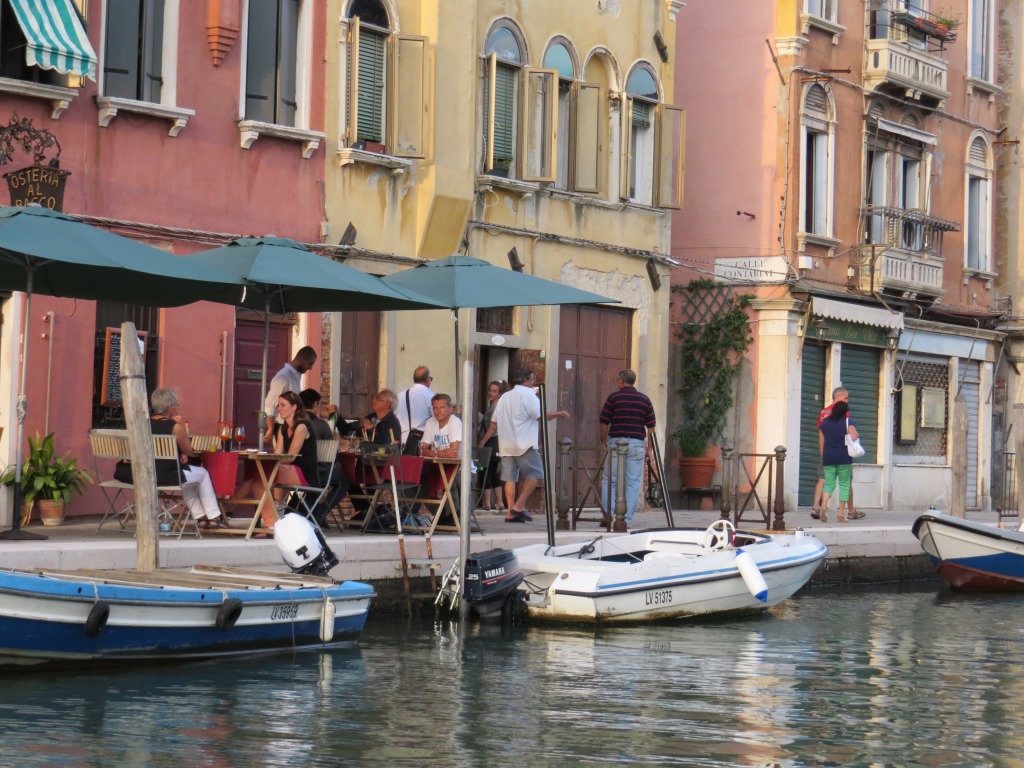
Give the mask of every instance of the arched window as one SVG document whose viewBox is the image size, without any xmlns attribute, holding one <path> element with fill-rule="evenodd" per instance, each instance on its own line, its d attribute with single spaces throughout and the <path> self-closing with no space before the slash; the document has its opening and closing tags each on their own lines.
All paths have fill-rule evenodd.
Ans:
<svg viewBox="0 0 1024 768">
<path fill-rule="evenodd" d="M 572 103 L 572 93 L 576 76 L 576 67 L 574 58 L 566 44 L 562 42 L 553 42 L 544 55 L 543 68 L 556 71 L 558 75 L 557 122 L 560 128 L 557 133 L 556 162 L 556 177 L 554 186 L 561 189 L 570 189 L 570 157 L 570 134 Z"/>
<path fill-rule="evenodd" d="M 555 180 L 555 138 L 557 131 L 558 71 L 528 68 L 522 34 L 507 20 L 502 20 L 493 27 L 486 40 L 485 47 L 483 173 L 532 181 L 550 182 Z"/>
<path fill-rule="evenodd" d="M 645 205 L 654 205 L 669 208 L 681 207 L 682 183 L 682 165 L 684 113 L 681 108 L 661 103 L 658 86 L 651 65 L 642 62 L 636 66 L 627 78 L 623 110 L 620 179 L 620 195 L 623 199 Z"/>
<path fill-rule="evenodd" d="M 800 232 L 831 238 L 832 227 L 834 122 L 832 118 L 833 110 L 830 95 L 820 84 L 814 83 L 806 90 L 802 107 L 802 136 L 803 140 L 802 155 Z"/>
<path fill-rule="evenodd" d="M 347 12 L 348 26 L 346 41 L 346 116 L 343 142 L 345 146 L 368 151 L 406 157 L 424 157 L 426 152 L 427 125 L 425 115 L 427 38 L 394 33 L 395 24 L 381 0 L 352 0 Z"/>
<path fill-rule="evenodd" d="M 992 271 L 990 234 L 992 169 L 991 154 L 989 146 L 983 136 L 977 134 L 969 146 L 966 177 L 965 256 L 964 266 L 968 269 L 983 271 Z"/>
</svg>

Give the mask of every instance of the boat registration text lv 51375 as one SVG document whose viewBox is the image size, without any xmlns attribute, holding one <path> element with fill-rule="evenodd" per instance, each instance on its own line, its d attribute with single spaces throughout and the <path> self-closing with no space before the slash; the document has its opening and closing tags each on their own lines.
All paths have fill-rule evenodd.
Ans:
<svg viewBox="0 0 1024 768">
<path fill-rule="evenodd" d="M 297 618 L 298 612 L 298 603 L 289 603 L 287 604 L 280 604 L 272 606 L 271 616 L 271 620 L 293 620 Z"/>
<path fill-rule="evenodd" d="M 662 591 L 647 592 L 645 595 L 645 605 L 660 605 L 667 604 L 672 602 L 672 590 L 666 590 Z"/>
</svg>

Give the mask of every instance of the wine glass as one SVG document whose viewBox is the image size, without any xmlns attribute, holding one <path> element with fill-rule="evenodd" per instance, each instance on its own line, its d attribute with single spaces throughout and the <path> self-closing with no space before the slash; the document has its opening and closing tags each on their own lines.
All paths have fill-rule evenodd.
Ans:
<svg viewBox="0 0 1024 768">
<path fill-rule="evenodd" d="M 219 425 L 219 436 L 225 451 L 229 450 L 229 444 L 232 437 L 232 426 L 230 422 L 221 422 Z"/>
<path fill-rule="evenodd" d="M 246 428 L 242 425 L 237 425 L 234 429 L 234 438 L 236 442 L 238 450 L 241 451 L 241 445 L 245 439 L 246 433 Z"/>
</svg>

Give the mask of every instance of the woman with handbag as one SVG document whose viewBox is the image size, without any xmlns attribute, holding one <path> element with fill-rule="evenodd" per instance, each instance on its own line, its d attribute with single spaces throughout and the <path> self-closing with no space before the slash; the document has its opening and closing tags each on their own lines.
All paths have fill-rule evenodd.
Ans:
<svg viewBox="0 0 1024 768">
<path fill-rule="evenodd" d="M 863 455 L 863 449 L 860 445 L 856 428 L 849 418 L 849 408 L 847 402 L 839 401 L 834 406 L 828 417 L 822 421 L 819 427 L 819 449 L 822 459 L 825 481 L 819 514 L 821 522 L 827 522 L 827 511 L 831 497 L 838 483 L 839 490 L 838 522 L 845 523 L 848 519 L 845 513 L 849 511 L 850 488 L 852 479 L 853 448 L 848 448 L 847 435 L 860 451 L 859 455 Z"/>
</svg>

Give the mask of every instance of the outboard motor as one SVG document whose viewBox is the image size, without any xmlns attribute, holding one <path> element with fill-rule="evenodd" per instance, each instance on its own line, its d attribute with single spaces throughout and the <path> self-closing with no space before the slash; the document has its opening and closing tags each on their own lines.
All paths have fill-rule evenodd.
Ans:
<svg viewBox="0 0 1024 768">
<path fill-rule="evenodd" d="M 464 580 L 464 598 L 481 619 L 500 615 L 505 620 L 511 619 L 518 592 L 518 587 L 523 580 L 523 575 L 514 551 L 502 549 L 492 549 L 483 552 L 472 553 L 466 558 Z"/>
<path fill-rule="evenodd" d="M 275 541 L 285 563 L 291 568 L 292 572 L 305 575 L 329 577 L 330 570 L 339 563 L 339 559 L 329 547 L 321 532 L 302 515 L 294 513 L 284 514 L 274 527 L 274 535 Z"/>
</svg>

